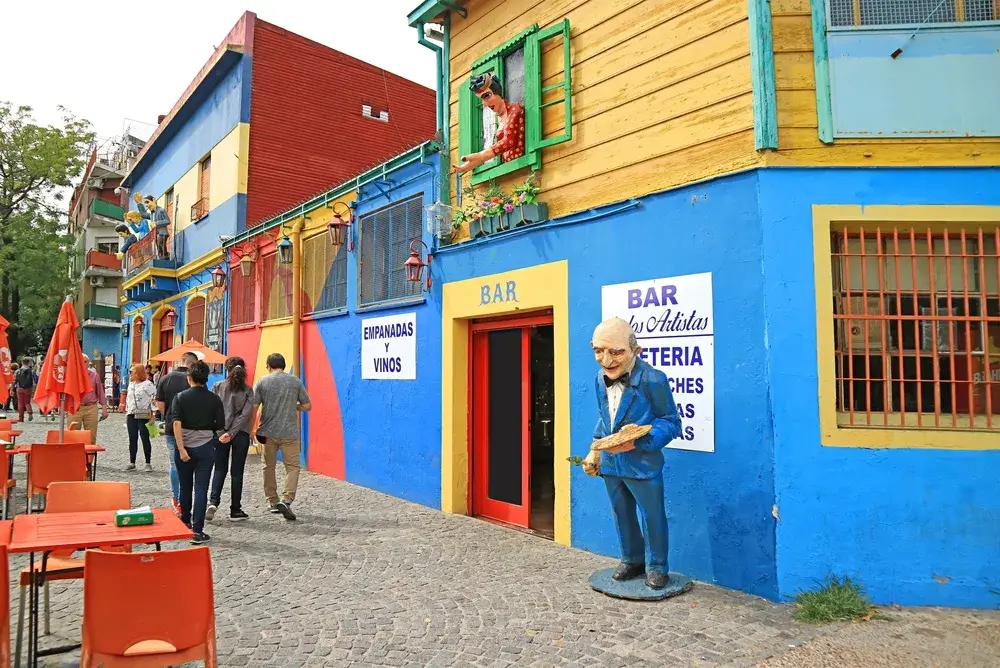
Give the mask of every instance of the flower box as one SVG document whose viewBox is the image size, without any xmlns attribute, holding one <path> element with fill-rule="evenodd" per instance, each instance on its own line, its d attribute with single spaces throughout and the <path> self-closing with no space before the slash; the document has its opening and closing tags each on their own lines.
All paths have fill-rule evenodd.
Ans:
<svg viewBox="0 0 1000 668">
<path fill-rule="evenodd" d="M 547 205 L 543 203 L 537 203 L 535 204 L 525 204 L 515 207 L 514 211 L 508 214 L 513 226 L 516 227 L 543 222 L 548 219 Z"/>
<path fill-rule="evenodd" d="M 502 216 L 499 215 L 495 216 L 485 216 L 481 218 L 471 220 L 469 224 L 470 226 L 470 238 L 478 238 L 492 234 L 503 230 L 506 226 L 502 224 Z"/>
</svg>

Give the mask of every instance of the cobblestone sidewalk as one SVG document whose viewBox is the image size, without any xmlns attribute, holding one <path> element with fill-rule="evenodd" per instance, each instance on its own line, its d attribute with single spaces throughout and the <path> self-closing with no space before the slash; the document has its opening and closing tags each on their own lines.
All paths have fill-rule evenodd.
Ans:
<svg viewBox="0 0 1000 668">
<path fill-rule="evenodd" d="M 246 524 L 228 524 L 224 511 L 205 529 L 211 536 L 221 666 L 668 666 L 733 667 L 754 666 L 826 635 L 843 636 L 843 626 L 810 627 L 791 621 L 789 607 L 700 583 L 683 597 L 659 604 L 640 604 L 614 600 L 589 590 L 588 574 L 615 561 L 466 517 L 448 515 L 355 486 L 316 475 L 303 474 L 295 509 L 300 521 L 290 523 L 263 510 L 258 457 L 248 459 L 244 508 L 252 517 Z M 99 461 L 98 480 L 130 480 L 134 504 L 167 505 L 169 497 L 164 439 L 154 440 L 153 473 L 125 472 L 127 441 L 123 417 L 114 415 L 100 426 L 99 442 L 109 448 Z M 52 584 L 52 631 L 63 639 L 78 638 L 82 606 L 80 582 Z M 22 442 L 42 440 L 52 422 L 28 422 Z M 23 509 L 23 469 L 18 469 L 18 505 Z M 771 667 L 848 664 L 765 663 Z M 17 558 L 12 565 L 19 569 L 27 559 Z M 977 666 L 986 664 L 958 662 L 950 665 Z M 16 616 L 16 589 L 10 599 Z M 61 665 L 54 657 L 44 665 Z"/>
</svg>

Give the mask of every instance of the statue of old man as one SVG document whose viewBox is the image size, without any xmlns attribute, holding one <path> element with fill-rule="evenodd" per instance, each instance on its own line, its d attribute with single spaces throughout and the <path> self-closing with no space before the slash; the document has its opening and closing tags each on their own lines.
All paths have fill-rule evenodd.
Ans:
<svg viewBox="0 0 1000 668">
<path fill-rule="evenodd" d="M 616 581 L 632 580 L 645 574 L 645 586 L 662 591 L 670 582 L 668 564 L 668 528 L 666 519 L 662 470 L 664 463 L 663 448 L 681 434 L 681 422 L 666 375 L 638 357 L 641 349 L 629 324 L 619 317 L 603 321 L 595 330 L 592 339 L 593 352 L 601 368 L 595 381 L 599 417 L 594 434 L 595 440 L 617 433 L 626 425 L 650 425 L 651 429 L 646 435 L 608 450 L 590 452 L 582 466 L 589 475 L 599 475 L 604 479 L 611 504 L 621 549 L 621 562 L 611 576 Z"/>
</svg>

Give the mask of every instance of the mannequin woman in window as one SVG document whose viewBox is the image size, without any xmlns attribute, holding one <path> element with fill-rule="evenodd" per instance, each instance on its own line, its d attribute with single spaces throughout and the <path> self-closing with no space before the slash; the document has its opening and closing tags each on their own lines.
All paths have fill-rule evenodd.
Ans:
<svg viewBox="0 0 1000 668">
<path fill-rule="evenodd" d="M 456 172 L 460 174 L 468 172 L 480 165 L 498 156 L 502 156 L 503 162 L 509 162 L 524 155 L 525 139 L 524 106 L 519 103 L 508 104 L 504 98 L 502 83 L 489 73 L 471 78 L 470 88 L 480 99 L 483 105 L 495 113 L 498 118 L 498 127 L 496 135 L 496 143 L 476 153 L 461 156 L 459 165 L 455 166 Z"/>
</svg>

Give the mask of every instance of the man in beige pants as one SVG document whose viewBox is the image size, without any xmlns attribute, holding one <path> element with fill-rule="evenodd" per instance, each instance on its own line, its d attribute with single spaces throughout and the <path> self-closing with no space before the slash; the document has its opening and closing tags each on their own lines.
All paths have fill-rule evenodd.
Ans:
<svg viewBox="0 0 1000 668">
<path fill-rule="evenodd" d="M 301 453 L 299 411 L 309 411 L 311 407 L 310 399 L 300 379 L 284 371 L 286 366 L 284 357 L 279 353 L 272 353 L 267 359 L 268 375 L 260 379 L 255 386 L 249 424 L 254 425 L 260 410 L 260 421 L 251 437 L 263 446 L 262 458 L 264 491 L 272 513 L 279 513 L 288 521 L 297 519 L 290 506 L 295 499 L 300 468 L 300 457 Z M 281 453 L 285 471 L 283 494 L 279 502 L 276 477 L 277 452 Z"/>
<path fill-rule="evenodd" d="M 96 443 L 99 421 L 108 418 L 107 399 L 103 383 L 91 364 L 90 357 L 84 354 L 83 359 L 87 367 L 89 382 L 88 392 L 82 396 L 79 408 L 71 417 L 69 424 L 71 429 L 80 428 L 91 431 L 91 443 Z M 101 418 L 98 417 L 98 404 L 101 408 Z"/>
</svg>

